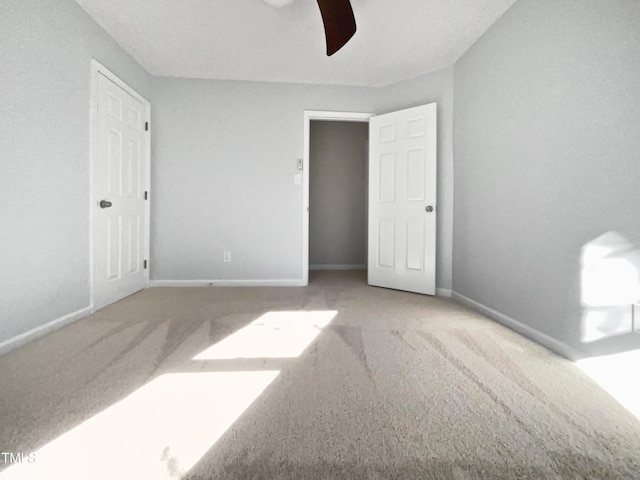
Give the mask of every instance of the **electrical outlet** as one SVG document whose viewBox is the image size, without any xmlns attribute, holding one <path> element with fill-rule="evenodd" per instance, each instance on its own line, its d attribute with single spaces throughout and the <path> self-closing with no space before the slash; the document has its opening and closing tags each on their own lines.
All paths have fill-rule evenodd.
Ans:
<svg viewBox="0 0 640 480">
<path fill-rule="evenodd" d="M 231 253 L 230 251 L 226 251 L 224 252 L 223 253 L 223 261 L 226 262 L 231 262 Z"/>
</svg>

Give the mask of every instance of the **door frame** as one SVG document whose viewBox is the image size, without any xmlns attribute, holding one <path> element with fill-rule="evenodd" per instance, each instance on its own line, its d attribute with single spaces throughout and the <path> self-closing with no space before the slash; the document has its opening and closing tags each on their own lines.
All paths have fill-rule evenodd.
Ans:
<svg viewBox="0 0 640 480">
<path fill-rule="evenodd" d="M 95 313 L 95 280 L 94 276 L 95 270 L 95 252 L 94 241 L 96 192 L 96 177 L 98 157 L 98 83 L 99 75 L 102 75 L 143 104 L 145 111 L 145 120 L 149 125 L 145 140 L 146 152 L 144 160 L 145 164 L 146 177 L 144 183 L 145 189 L 149 194 L 149 198 L 145 203 L 145 217 L 144 248 L 145 258 L 149 267 L 150 241 L 150 204 L 151 200 L 150 183 L 150 138 L 151 130 L 150 113 L 151 107 L 149 101 L 138 93 L 110 70 L 94 58 L 91 58 L 90 67 L 90 122 L 89 185 L 90 189 L 89 214 L 90 225 L 89 230 L 89 260 L 90 292 L 90 304 L 91 312 Z M 149 288 L 149 268 L 144 271 L 145 279 L 145 288 Z"/>
<path fill-rule="evenodd" d="M 369 124 L 369 119 L 375 115 L 374 113 L 329 111 L 304 110 L 304 132 L 303 155 L 303 163 L 302 174 L 303 178 L 302 213 L 302 286 L 308 286 L 309 262 L 309 189 L 310 167 L 310 124 L 311 120 L 326 121 L 360 122 Z"/>
</svg>

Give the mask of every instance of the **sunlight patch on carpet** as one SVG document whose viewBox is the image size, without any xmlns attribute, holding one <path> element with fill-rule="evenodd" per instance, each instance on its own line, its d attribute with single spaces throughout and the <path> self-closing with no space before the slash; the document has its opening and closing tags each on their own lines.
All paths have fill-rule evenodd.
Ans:
<svg viewBox="0 0 640 480">
<path fill-rule="evenodd" d="M 640 420 L 640 390 L 637 383 L 638 366 L 640 366 L 640 349 L 617 354 L 589 358 L 577 361 L 576 365 L 630 412 Z"/>
<path fill-rule="evenodd" d="M 254 372 L 217 372 L 168 374 L 161 376 L 77 427 L 64 434 L 35 453 L 35 462 L 19 464 L 0 473 L 2 480 L 63 478 L 67 480 L 104 479 L 168 479 L 179 478 L 192 467 L 278 375 L 277 371 Z"/>
<path fill-rule="evenodd" d="M 244 358 L 297 358 L 311 343 L 318 335 L 322 329 L 330 323 L 337 313 L 336 311 L 282 311 L 280 312 L 269 312 L 263 315 L 245 327 L 197 355 L 193 360 L 218 360 Z"/>
<path fill-rule="evenodd" d="M 195 372 L 171 373 L 160 376 L 88 420 L 67 432 L 29 456 L 29 461 L 13 465 L 0 473 L 0 480 L 30 480 L 58 478 L 68 480 L 152 479 L 157 480 L 180 479 L 187 473 L 279 375 L 280 370 L 267 368 L 244 371 L 196 371 L 210 367 L 206 360 L 258 359 L 263 358 L 295 359 L 305 350 L 336 315 L 337 311 L 268 312 L 250 324 L 214 345 L 183 365 L 194 368 Z"/>
</svg>

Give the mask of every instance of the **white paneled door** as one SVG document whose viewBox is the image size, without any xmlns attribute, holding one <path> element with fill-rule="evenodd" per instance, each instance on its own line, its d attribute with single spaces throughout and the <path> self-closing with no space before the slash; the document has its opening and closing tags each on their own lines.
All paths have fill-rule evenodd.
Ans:
<svg viewBox="0 0 640 480">
<path fill-rule="evenodd" d="M 94 162 L 94 308 L 99 309 L 146 287 L 148 279 L 146 254 L 148 229 L 147 202 L 148 169 L 147 162 L 147 105 L 98 72 L 97 77 L 97 117 Z"/>
<path fill-rule="evenodd" d="M 376 116 L 370 119 L 369 146 L 369 202 L 368 281 L 371 285 L 427 294 L 435 295 L 436 223 L 436 171 L 437 155 L 436 134 L 437 126 L 436 103 Z"/>
</svg>

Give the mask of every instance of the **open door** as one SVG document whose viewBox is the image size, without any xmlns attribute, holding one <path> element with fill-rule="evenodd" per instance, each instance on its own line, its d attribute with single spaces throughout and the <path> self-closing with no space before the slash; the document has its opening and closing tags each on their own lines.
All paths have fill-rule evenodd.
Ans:
<svg viewBox="0 0 640 480">
<path fill-rule="evenodd" d="M 102 66 L 96 66 L 96 120 L 94 133 L 96 145 L 93 170 L 93 178 L 95 202 L 93 206 L 94 272 L 93 282 L 95 311 L 148 286 L 149 201 L 148 196 L 149 173 L 148 138 L 148 102 L 131 90 Z"/>
<path fill-rule="evenodd" d="M 436 170 L 437 156 L 436 133 L 437 129 L 436 104 L 435 103 L 372 117 L 369 126 L 369 196 L 368 281 L 370 285 L 434 295 L 436 290 L 435 280 L 436 226 Z"/>
</svg>

